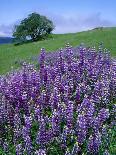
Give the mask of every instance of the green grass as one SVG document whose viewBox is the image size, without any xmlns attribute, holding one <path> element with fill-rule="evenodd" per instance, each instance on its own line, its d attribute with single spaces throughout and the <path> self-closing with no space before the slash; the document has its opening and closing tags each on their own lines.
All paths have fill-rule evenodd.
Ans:
<svg viewBox="0 0 116 155">
<path fill-rule="evenodd" d="M 111 51 L 111 55 L 114 56 L 116 56 L 116 27 L 112 27 L 114 28 L 105 28 L 102 30 L 93 30 L 76 33 L 64 34 L 59 34 L 53 35 L 53 38 L 47 40 L 30 43 L 17 46 L 11 45 L 10 44 L 0 45 L 0 74 L 4 74 L 9 71 L 10 71 L 12 66 L 15 68 L 15 67 L 19 67 L 15 64 L 16 61 L 23 60 L 28 60 L 34 56 L 40 55 L 39 54 L 40 50 L 43 46 L 47 51 L 54 51 L 62 47 L 62 48 L 66 45 L 64 44 L 68 42 L 73 46 L 77 46 L 81 43 L 85 43 L 88 46 L 99 46 L 97 45 L 101 42 L 103 42 L 105 47 Z"/>
</svg>

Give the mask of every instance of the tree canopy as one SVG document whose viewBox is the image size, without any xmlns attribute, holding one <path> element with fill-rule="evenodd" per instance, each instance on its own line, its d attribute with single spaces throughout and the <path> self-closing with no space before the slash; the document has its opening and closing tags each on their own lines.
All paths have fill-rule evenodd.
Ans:
<svg viewBox="0 0 116 155">
<path fill-rule="evenodd" d="M 33 41 L 40 40 L 44 37 L 51 33 L 53 31 L 54 27 L 53 22 L 46 17 L 36 13 L 31 13 L 33 14 L 29 14 L 28 17 L 21 21 L 19 25 L 16 25 L 14 29 L 13 36 L 14 36 L 16 40 L 25 41 L 28 39 L 31 39 Z"/>
</svg>

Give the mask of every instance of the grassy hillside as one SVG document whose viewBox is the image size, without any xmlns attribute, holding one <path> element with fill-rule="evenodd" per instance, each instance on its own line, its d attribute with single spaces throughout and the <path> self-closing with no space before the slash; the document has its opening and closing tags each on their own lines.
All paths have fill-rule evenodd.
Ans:
<svg viewBox="0 0 116 155">
<path fill-rule="evenodd" d="M 101 42 L 103 42 L 105 47 L 111 51 L 112 56 L 116 56 L 116 27 L 114 28 L 105 28 L 102 30 L 92 30 L 83 32 L 68 34 L 61 34 L 53 35 L 53 38 L 51 39 L 37 42 L 25 44 L 18 46 L 11 45 L 7 44 L 3 45 L 0 45 L 0 74 L 3 74 L 11 70 L 11 66 L 16 67 L 17 67 L 16 62 L 22 60 L 29 60 L 33 57 L 38 55 L 40 51 L 40 50 L 43 46 L 47 51 L 54 51 L 62 47 L 63 48 L 65 44 L 65 43 L 69 42 L 72 46 L 77 46 L 81 43 L 83 42 L 84 43 L 88 46 L 92 46 L 97 45 Z"/>
</svg>

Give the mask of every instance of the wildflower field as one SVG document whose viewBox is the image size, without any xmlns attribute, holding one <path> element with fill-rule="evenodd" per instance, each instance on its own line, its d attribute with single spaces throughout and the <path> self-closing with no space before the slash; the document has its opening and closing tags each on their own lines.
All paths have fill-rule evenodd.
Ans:
<svg viewBox="0 0 116 155">
<path fill-rule="evenodd" d="M 115 124 L 116 114 L 115 116 L 116 108 L 116 59 L 112 58 L 107 50 L 100 47 L 97 51 L 95 47 L 89 48 L 82 46 L 74 48 L 70 47 L 68 43 L 65 48 L 55 52 L 46 53 L 45 49 L 41 49 L 40 55 L 38 59 L 38 67 L 31 64 L 23 63 L 22 68 L 18 70 L 13 71 L 6 75 L 0 77 L 0 137 L 0 154 L 3 155 L 73 155 L 116 155 L 116 144 L 115 140 L 116 132 L 115 133 L 116 128 Z"/>
</svg>

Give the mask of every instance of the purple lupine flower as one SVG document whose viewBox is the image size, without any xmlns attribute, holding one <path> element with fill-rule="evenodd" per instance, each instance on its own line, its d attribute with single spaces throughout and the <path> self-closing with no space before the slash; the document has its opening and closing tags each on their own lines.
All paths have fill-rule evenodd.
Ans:
<svg viewBox="0 0 116 155">
<path fill-rule="evenodd" d="M 23 149 L 22 144 L 18 144 L 17 146 L 16 144 L 16 155 L 23 155 Z"/>
<path fill-rule="evenodd" d="M 36 138 L 36 143 L 40 145 L 42 145 L 46 144 L 46 132 L 44 131 L 45 132 L 39 131 Z"/>
<path fill-rule="evenodd" d="M 32 116 L 26 116 L 24 117 L 25 119 L 25 126 L 27 130 L 30 130 L 32 125 Z"/>
<path fill-rule="evenodd" d="M 24 142 L 24 146 L 25 150 L 27 153 L 27 154 L 31 154 L 32 149 L 33 151 L 32 143 L 29 132 L 30 132 L 29 128 L 25 126 L 22 128 L 22 134 Z"/>
<path fill-rule="evenodd" d="M 25 139 L 25 138 L 29 133 L 30 131 L 28 129 L 28 127 L 27 129 L 24 125 L 22 128 L 22 135 L 24 139 Z"/>
<path fill-rule="evenodd" d="M 109 110 L 104 108 L 102 108 L 99 112 L 97 117 L 95 118 L 93 123 L 94 127 L 95 130 L 100 128 L 102 125 L 104 121 L 107 121 L 105 120 L 109 118 Z"/>
<path fill-rule="evenodd" d="M 40 65 L 40 81 L 43 86 L 44 84 L 44 80 L 46 75 L 44 71 L 46 70 L 45 67 L 45 50 L 43 49 L 41 49 L 40 60 L 39 59 L 40 63 L 39 61 Z"/>
<path fill-rule="evenodd" d="M 70 130 L 73 126 L 73 108 L 74 110 L 73 105 L 74 103 L 70 101 L 69 101 L 66 106 L 66 120 L 67 126 Z"/>
<path fill-rule="evenodd" d="M 79 113 L 82 113 L 87 114 L 92 116 L 94 112 L 95 108 L 94 110 L 94 105 L 93 104 L 89 99 L 85 98 L 81 104 L 79 108 L 80 109 L 77 109 Z"/>
<path fill-rule="evenodd" d="M 45 120 L 42 118 L 41 117 L 39 129 L 37 135 L 36 139 L 36 143 L 40 145 L 40 146 L 44 146 L 44 143 L 45 145 L 48 141 L 47 137 L 48 135 L 47 136 L 46 125 Z"/>
<path fill-rule="evenodd" d="M 77 127 L 77 130 L 76 133 L 77 131 L 78 141 L 81 145 L 86 138 L 87 132 L 87 124 L 86 117 L 82 115 L 78 115 L 77 125 L 76 129 Z"/>
<path fill-rule="evenodd" d="M 44 145 L 49 144 L 50 140 L 51 142 L 53 138 L 53 135 L 51 134 L 53 134 L 51 129 L 48 130 L 42 134 L 44 135 L 40 137 L 43 144 L 43 145 L 46 144 Z M 43 139 L 42 140 L 42 138 L 43 138 Z"/>
<path fill-rule="evenodd" d="M 59 135 L 60 131 L 60 115 L 55 109 L 52 116 L 52 128 L 54 136 L 57 135 Z"/>
<path fill-rule="evenodd" d="M 79 143 L 83 143 L 83 142 L 86 138 L 88 130 L 88 128 L 92 126 L 94 113 L 95 110 L 93 105 L 90 101 L 90 100 L 85 98 L 82 103 L 82 104 L 78 106 L 77 111 L 78 111 L 78 115 L 76 127 L 77 131 L 75 132 L 77 132 L 78 140 Z"/>
<path fill-rule="evenodd" d="M 88 146 L 88 151 L 94 153 L 98 153 L 100 145 L 101 145 L 101 137 L 100 133 L 94 133 L 94 135 L 92 135 L 89 137 Z"/>
<path fill-rule="evenodd" d="M 14 129 L 13 142 L 15 145 L 17 142 L 21 136 L 21 128 L 17 129 L 18 128 Z"/>
<path fill-rule="evenodd" d="M 66 144 L 68 132 L 68 127 L 66 126 L 64 126 L 63 131 L 61 135 L 61 136 L 60 140 L 62 144 L 63 143 L 65 146 L 66 148 Z"/>
<path fill-rule="evenodd" d="M 39 62 L 40 62 L 40 67 L 43 68 L 44 67 L 45 59 L 45 54 L 46 56 L 44 48 L 42 48 L 41 51 Z"/>
<path fill-rule="evenodd" d="M 16 113 L 14 116 L 14 135 L 13 140 L 14 144 L 16 144 L 21 135 L 21 127 L 22 129 L 21 125 L 21 121 L 19 113 Z"/>
<path fill-rule="evenodd" d="M 35 151 L 35 155 L 47 155 L 45 150 L 44 149 L 40 149 Z"/>
<path fill-rule="evenodd" d="M 75 100 L 76 98 L 76 103 L 79 104 L 81 100 L 81 96 L 80 89 L 78 87 L 76 90 L 76 95 Z"/>
<path fill-rule="evenodd" d="M 42 114 L 42 110 L 40 106 L 38 104 L 38 106 L 34 108 L 35 116 L 36 120 L 40 121 Z"/>
<path fill-rule="evenodd" d="M 102 136 L 103 145 L 107 148 L 109 147 L 110 142 L 109 133 L 108 135 L 108 130 L 109 126 L 103 125 L 102 130 L 101 132 Z"/>
<path fill-rule="evenodd" d="M 25 147 L 26 153 L 29 155 L 33 154 L 33 148 L 31 139 L 29 135 L 27 135 L 24 140 L 25 144 L 24 143 Z"/>
<path fill-rule="evenodd" d="M 53 108 L 57 109 L 59 100 L 59 93 L 57 87 L 54 87 L 54 90 L 52 100 L 52 109 L 55 109 Z"/>
</svg>

